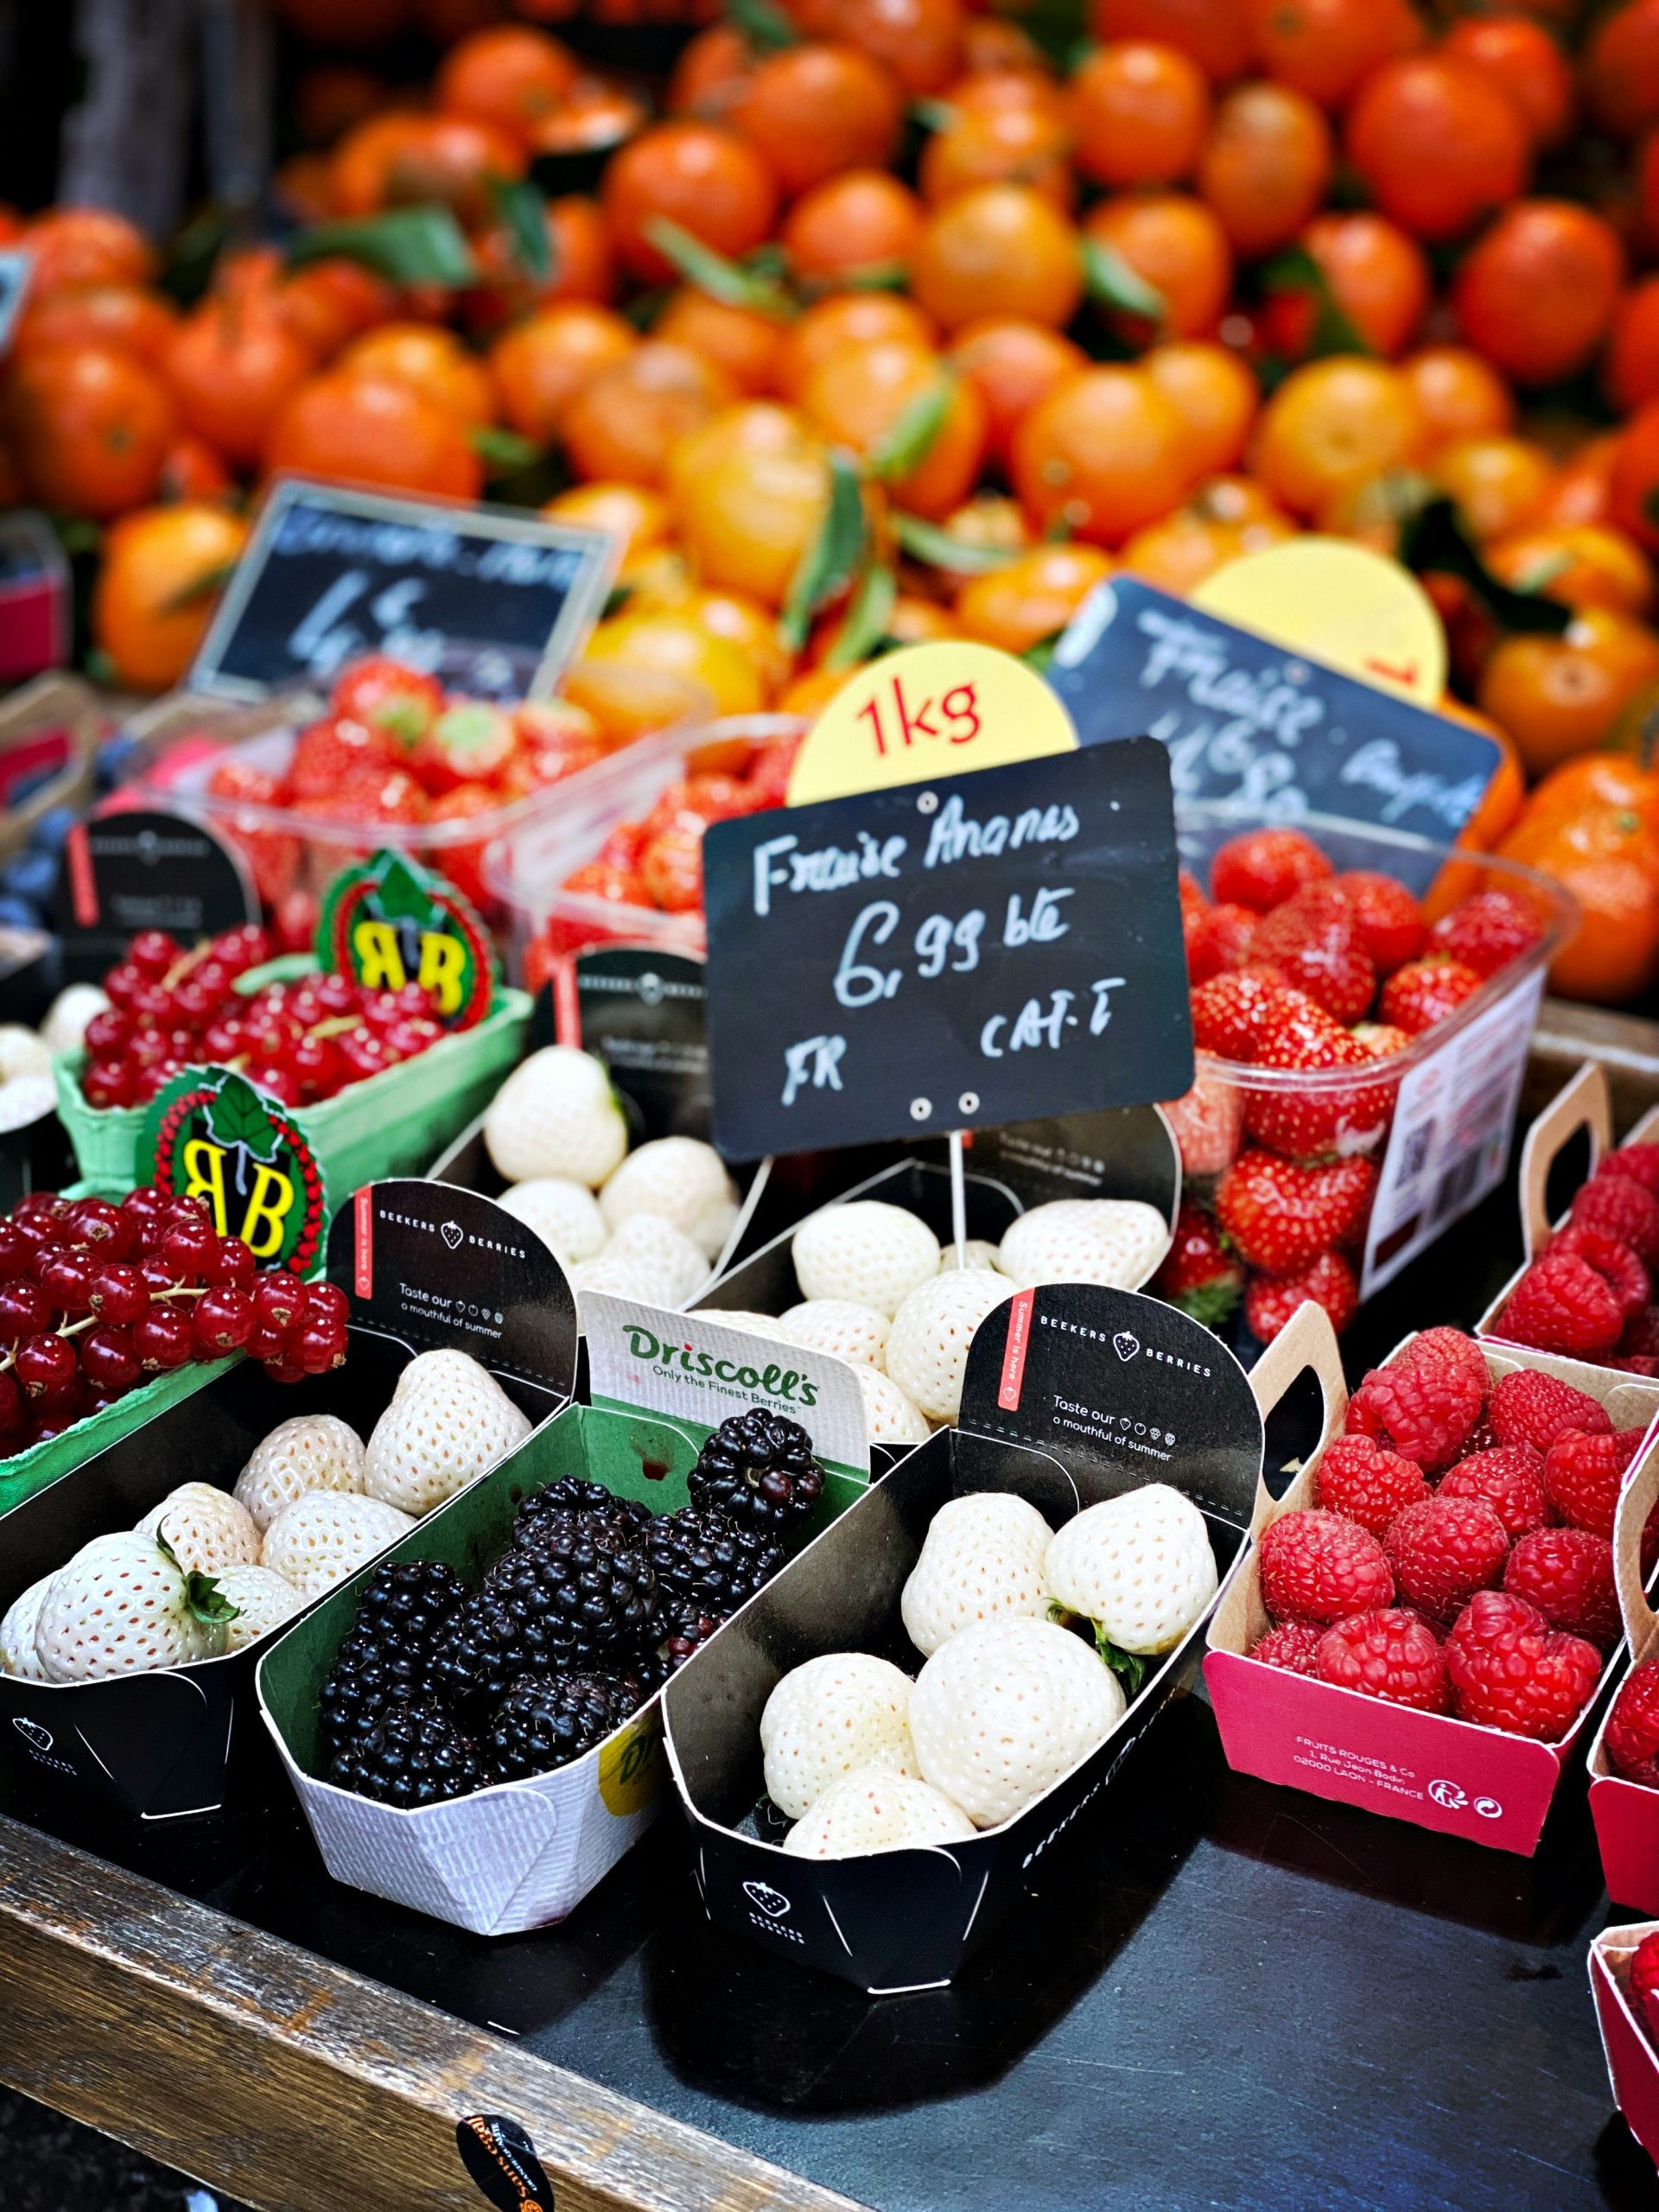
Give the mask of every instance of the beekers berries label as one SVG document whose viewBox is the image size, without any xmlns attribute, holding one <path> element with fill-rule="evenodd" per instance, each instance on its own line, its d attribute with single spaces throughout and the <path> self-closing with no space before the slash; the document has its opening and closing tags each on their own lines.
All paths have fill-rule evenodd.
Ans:
<svg viewBox="0 0 1659 2212">
<path fill-rule="evenodd" d="M 471 1027 L 488 1013 L 495 980 L 495 961 L 487 931 L 472 906 L 446 880 L 385 849 L 336 879 L 324 899 L 316 944 L 321 965 L 350 976 L 365 988 L 397 991 L 414 982 L 428 992 L 435 1020 L 449 1031 Z"/>
<path fill-rule="evenodd" d="M 232 1070 L 187 1069 L 159 1094 L 149 1109 L 139 1155 L 151 1162 L 148 1179 L 177 1195 L 205 1198 L 210 1203 L 216 1234 L 241 1237 L 262 1267 L 283 1267 L 302 1276 L 310 1274 L 319 1255 L 327 1212 L 322 1173 L 303 1131 L 280 1102 Z"/>
</svg>

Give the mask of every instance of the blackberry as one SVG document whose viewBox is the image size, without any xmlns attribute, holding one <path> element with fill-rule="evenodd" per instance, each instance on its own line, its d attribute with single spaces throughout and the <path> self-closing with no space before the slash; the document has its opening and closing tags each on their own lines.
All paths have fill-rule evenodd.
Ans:
<svg viewBox="0 0 1659 2212">
<path fill-rule="evenodd" d="M 376 1571 L 365 1586 L 358 1605 L 354 1632 L 367 1636 L 384 1647 L 393 1643 L 426 1648 L 435 1632 L 469 1595 L 467 1586 L 453 1567 L 438 1561 L 410 1560 L 389 1563 Z"/>
<path fill-rule="evenodd" d="M 486 1744 L 496 1777 L 503 1781 L 548 1771 L 579 1759 L 613 1732 L 641 1702 L 620 1680 L 601 1675 L 563 1675 L 553 1677 L 522 1676 L 513 1682 L 490 1722 Z"/>
<path fill-rule="evenodd" d="M 599 1670 L 639 1650 L 653 1614 L 656 1580 L 644 1548 L 613 1548 L 606 1529 L 592 1530 L 587 1516 L 550 1522 L 533 1548 L 509 1551 L 488 1571 L 484 1592 L 512 1620 L 526 1663 L 532 1671 L 583 1674 Z"/>
<path fill-rule="evenodd" d="M 785 1553 L 776 1536 L 765 1529 L 742 1527 L 718 1510 L 688 1507 L 654 1520 L 647 1535 L 646 1549 L 659 1586 L 658 1615 L 730 1615 L 756 1592 L 784 1564 Z"/>
<path fill-rule="evenodd" d="M 615 1497 L 601 1484 L 568 1477 L 528 1497 L 518 1509 L 510 1541 L 513 1548 L 527 1548 L 540 1543 L 550 1529 L 564 1527 L 580 1518 L 585 1535 L 596 1537 L 601 1527 L 613 1548 L 626 1548 L 650 1525 L 652 1516 L 645 1506 Z"/>
<path fill-rule="evenodd" d="M 476 1713 L 498 1702 L 516 1677 L 544 1667 L 551 1657 L 543 1643 L 532 1646 L 518 1617 L 488 1592 L 474 1596 L 449 1621 L 434 1645 L 429 1668 L 430 1687 L 462 1713 Z"/>
<path fill-rule="evenodd" d="M 663 1682 L 689 1660 L 724 1623 L 724 1617 L 692 1611 L 658 1623 L 661 1634 L 653 1656 L 656 1673 Z"/>
<path fill-rule="evenodd" d="M 490 1778 L 477 1745 L 438 1705 L 429 1703 L 394 1707 L 361 1738 L 335 1754 L 328 1777 L 333 1783 L 363 1796 L 406 1808 L 458 1797 L 485 1786 Z"/>
<path fill-rule="evenodd" d="M 319 1694 L 319 1718 L 323 1746 L 331 1754 L 368 1735 L 391 1709 L 425 1694 L 429 1655 L 421 1646 L 390 1644 L 359 1629 L 354 1629 L 342 1643 Z"/>
<path fill-rule="evenodd" d="M 807 1518 L 823 1492 L 823 1471 L 813 1454 L 809 1436 L 799 1425 L 764 1408 L 727 1418 L 706 1442 L 687 1481 L 692 1506 L 713 1508 L 746 1529 L 779 1533 Z"/>
</svg>

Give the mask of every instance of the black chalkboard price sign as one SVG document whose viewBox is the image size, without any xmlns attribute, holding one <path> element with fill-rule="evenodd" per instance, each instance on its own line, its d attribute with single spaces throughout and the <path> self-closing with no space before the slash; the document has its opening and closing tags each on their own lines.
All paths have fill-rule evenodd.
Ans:
<svg viewBox="0 0 1659 2212">
<path fill-rule="evenodd" d="M 709 1038 L 716 1144 L 734 1160 L 931 1134 L 1178 1096 L 1191 1084 L 1193 1067 L 1167 753 L 1144 739 L 715 823 L 704 839 Z"/>
<path fill-rule="evenodd" d="M 239 855 L 203 823 L 160 811 L 121 810 L 77 825 L 66 842 L 55 896 L 54 919 L 61 939 L 66 981 L 98 980 L 124 953 L 130 938 L 144 930 L 163 930 L 187 944 L 259 918 L 258 898 Z"/>
<path fill-rule="evenodd" d="M 615 565 L 615 543 L 603 533 L 573 529 L 514 512 L 406 500 L 289 478 L 276 483 L 210 626 L 188 679 L 191 689 L 252 700 L 286 686 L 328 683 L 346 663 L 368 653 L 387 653 L 471 696 L 499 700 L 546 696 L 602 607 Z"/>
<path fill-rule="evenodd" d="M 0 253 L 0 356 L 9 349 L 13 334 L 28 289 L 32 267 L 32 256 L 23 250 L 10 250 Z"/>
</svg>

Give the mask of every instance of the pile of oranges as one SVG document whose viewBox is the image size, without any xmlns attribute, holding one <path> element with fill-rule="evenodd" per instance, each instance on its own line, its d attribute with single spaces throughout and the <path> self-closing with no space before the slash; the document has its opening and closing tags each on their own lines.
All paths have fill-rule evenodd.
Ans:
<svg viewBox="0 0 1659 2212">
<path fill-rule="evenodd" d="M 1624 1003 L 1659 982 L 1659 779 L 1646 758 L 1659 707 L 1659 0 L 1423 8 L 1408 0 L 1078 0 L 1074 37 L 1055 35 L 1066 9 L 961 0 L 756 0 L 691 32 L 652 96 L 594 73 L 547 24 L 577 14 L 562 0 L 421 9 L 459 31 L 417 98 L 355 61 L 320 63 L 300 84 L 301 122 L 314 141 L 279 179 L 306 245 L 226 251 L 201 301 L 182 310 L 158 288 L 156 248 L 115 216 L 70 207 L 0 226 L 35 254 L 35 277 L 0 391 L 0 494 L 105 527 L 92 626 L 104 666 L 124 685 L 164 689 L 183 673 L 261 482 L 285 469 L 459 500 L 503 495 L 502 460 L 556 456 L 565 483 L 543 510 L 622 539 L 621 596 L 572 676 L 578 689 L 643 679 L 693 686 L 721 714 L 817 710 L 863 657 L 893 644 L 958 635 L 1039 653 L 1100 579 L 1119 569 L 1181 594 L 1239 555 L 1310 529 L 1401 550 L 1426 505 L 1448 499 L 1478 558 L 1471 574 L 1429 577 L 1452 641 L 1452 713 L 1498 735 L 1505 763 L 1469 836 L 1560 875 L 1587 914 L 1554 979 L 1568 994 Z M 409 207 L 441 210 L 467 255 L 463 282 L 394 282 L 363 259 L 350 229 Z M 404 0 L 283 0 L 291 24 L 337 41 L 405 24 Z M 1555 626 L 1516 626 L 1486 579 L 1567 610 Z M 688 10 L 611 2 L 608 26 Z"/>
</svg>

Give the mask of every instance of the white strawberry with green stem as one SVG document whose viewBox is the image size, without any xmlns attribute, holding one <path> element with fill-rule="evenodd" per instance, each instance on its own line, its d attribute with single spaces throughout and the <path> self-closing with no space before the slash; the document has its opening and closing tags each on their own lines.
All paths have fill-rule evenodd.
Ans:
<svg viewBox="0 0 1659 2212">
<path fill-rule="evenodd" d="M 35 1633 L 35 1653 L 47 1678 L 54 1683 L 73 1682 L 174 1668 L 219 1655 L 236 1611 L 211 1577 L 185 1573 L 166 1543 L 130 1530 L 95 1538 L 51 1578 L 41 1598 Z"/>
</svg>

